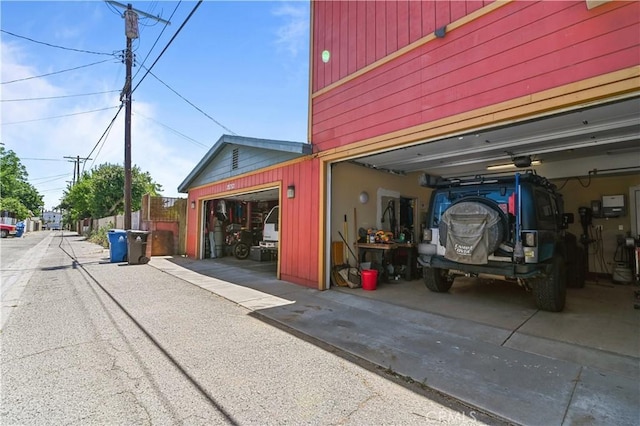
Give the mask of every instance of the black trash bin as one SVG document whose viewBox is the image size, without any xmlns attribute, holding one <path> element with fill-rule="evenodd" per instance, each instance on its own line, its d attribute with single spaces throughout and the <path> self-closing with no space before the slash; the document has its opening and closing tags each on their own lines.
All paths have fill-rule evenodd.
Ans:
<svg viewBox="0 0 640 426">
<path fill-rule="evenodd" d="M 131 264 L 144 264 L 148 263 L 150 259 L 146 255 L 147 237 L 148 239 L 149 232 L 145 231 L 131 230 L 127 230 L 128 263 Z"/>
</svg>

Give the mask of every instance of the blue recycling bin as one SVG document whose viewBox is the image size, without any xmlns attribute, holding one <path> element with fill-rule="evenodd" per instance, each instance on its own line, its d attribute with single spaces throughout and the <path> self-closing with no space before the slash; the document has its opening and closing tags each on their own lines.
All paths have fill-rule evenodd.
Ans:
<svg viewBox="0 0 640 426">
<path fill-rule="evenodd" d="M 110 263 L 123 262 L 127 262 L 127 234 L 125 230 L 115 229 L 110 229 L 108 232 L 108 236 L 110 252 Z"/>
<path fill-rule="evenodd" d="M 16 224 L 16 232 L 15 237 L 19 238 L 23 235 L 25 227 L 25 223 L 21 221 Z"/>
</svg>

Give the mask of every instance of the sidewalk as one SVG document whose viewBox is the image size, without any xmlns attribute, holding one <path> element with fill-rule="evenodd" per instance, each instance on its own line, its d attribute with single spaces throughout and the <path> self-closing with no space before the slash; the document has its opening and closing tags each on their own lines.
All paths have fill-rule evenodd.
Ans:
<svg viewBox="0 0 640 426">
<path fill-rule="evenodd" d="M 275 279 L 273 274 L 245 268 L 233 268 L 213 262 L 177 257 L 153 257 L 149 265 L 219 295 L 250 310 L 255 314 L 277 322 L 395 372 L 514 423 L 531 425 L 596 424 L 637 425 L 640 420 L 640 393 L 637 369 L 630 368 L 631 374 L 598 369 L 576 363 L 529 353 L 502 346 L 505 330 L 477 323 L 410 309 L 337 291 L 318 291 Z"/>
</svg>

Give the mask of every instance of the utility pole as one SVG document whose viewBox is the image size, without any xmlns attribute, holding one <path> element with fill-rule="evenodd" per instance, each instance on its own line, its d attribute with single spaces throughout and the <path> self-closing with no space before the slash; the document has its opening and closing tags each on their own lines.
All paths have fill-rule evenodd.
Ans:
<svg viewBox="0 0 640 426">
<path fill-rule="evenodd" d="M 125 103 L 124 158 L 124 229 L 131 229 L 131 209 L 132 184 L 131 161 L 131 125 L 132 69 L 133 63 L 132 40 L 138 38 L 138 15 L 140 15 L 157 20 L 168 25 L 170 22 L 138 10 L 133 8 L 131 4 L 125 5 L 115 1 L 107 0 L 107 3 L 126 9 L 124 13 L 126 43 L 125 60 L 126 74 L 124 87 L 121 93 L 120 100 Z"/>
<path fill-rule="evenodd" d="M 81 158 L 79 155 L 74 157 L 72 156 L 64 156 L 63 158 L 67 158 L 69 162 L 74 162 L 74 174 L 72 183 L 74 185 L 79 181 L 80 177 L 80 163 L 89 160 L 93 159 L 91 158 Z"/>
<path fill-rule="evenodd" d="M 128 4 L 125 14 L 126 50 L 125 54 L 126 76 L 124 91 L 125 111 L 125 125 L 124 136 L 125 142 L 124 165 L 125 180 L 124 185 L 124 229 L 131 229 L 131 190 L 132 186 L 131 165 L 131 107 L 132 85 L 132 67 L 133 63 L 132 38 L 138 38 L 137 15 L 132 9 L 131 4 Z"/>
</svg>

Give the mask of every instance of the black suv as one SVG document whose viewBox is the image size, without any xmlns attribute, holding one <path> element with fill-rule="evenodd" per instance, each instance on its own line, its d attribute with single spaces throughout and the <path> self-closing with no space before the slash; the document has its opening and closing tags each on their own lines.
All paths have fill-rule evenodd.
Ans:
<svg viewBox="0 0 640 426">
<path fill-rule="evenodd" d="M 533 292 L 537 307 L 542 310 L 556 312 L 564 310 L 567 285 L 583 288 L 585 278 L 584 249 L 578 246 L 576 236 L 566 231 L 568 223 L 573 223 L 573 214 L 564 214 L 562 196 L 547 179 L 528 171 L 507 176 L 479 176 L 468 179 L 442 179 L 423 174 L 420 179 L 421 186 L 433 188 L 423 241 L 419 246 L 419 259 L 426 287 L 435 292 L 445 292 L 450 289 L 456 275 L 478 276 L 485 274 L 517 281 L 520 285 Z"/>
</svg>

